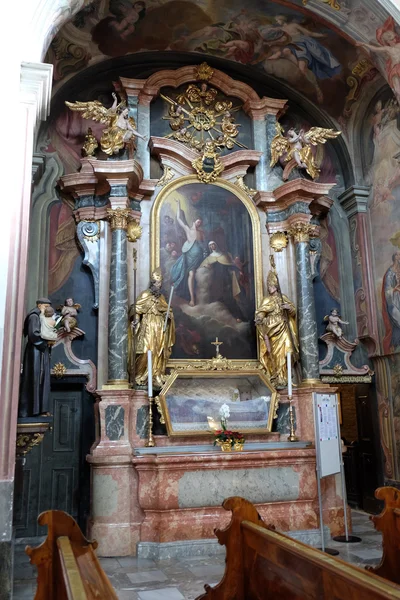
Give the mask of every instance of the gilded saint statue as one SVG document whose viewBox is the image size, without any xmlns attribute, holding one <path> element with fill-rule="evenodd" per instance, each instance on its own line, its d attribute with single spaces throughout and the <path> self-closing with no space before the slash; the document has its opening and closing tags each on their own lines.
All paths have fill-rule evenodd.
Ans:
<svg viewBox="0 0 400 600">
<path fill-rule="evenodd" d="M 128 330 L 130 338 L 128 364 L 131 383 L 135 383 L 139 385 L 146 385 L 148 381 L 148 350 L 152 351 L 152 377 L 154 386 L 161 388 L 165 379 L 166 366 L 175 342 L 175 326 L 173 314 L 161 291 L 163 281 L 161 271 L 158 267 L 152 274 L 149 288 L 141 293 L 138 297 L 135 304 L 131 305 L 129 312 L 130 325 Z"/>
<path fill-rule="evenodd" d="M 254 316 L 260 343 L 260 362 L 269 375 L 275 387 L 285 387 L 287 383 L 287 353 L 291 351 L 293 364 L 299 359 L 299 349 L 296 322 L 296 310 L 294 305 L 287 296 L 279 292 L 279 283 L 276 273 L 270 271 L 267 278 L 268 294 L 262 301 Z"/>
</svg>

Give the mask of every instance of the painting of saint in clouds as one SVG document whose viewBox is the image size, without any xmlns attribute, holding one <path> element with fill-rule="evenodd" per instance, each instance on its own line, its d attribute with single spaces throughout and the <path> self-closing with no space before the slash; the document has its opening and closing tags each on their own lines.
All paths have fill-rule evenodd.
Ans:
<svg viewBox="0 0 400 600">
<path fill-rule="evenodd" d="M 211 343 L 218 337 L 223 343 L 220 349 L 222 355 L 231 359 L 257 359 L 257 345 L 254 318 L 256 296 L 255 291 L 255 269 L 253 249 L 253 223 L 247 207 L 235 193 L 216 184 L 187 183 L 175 188 L 163 199 L 158 213 L 159 223 L 159 261 L 164 278 L 163 291 L 167 299 L 173 286 L 172 304 L 176 325 L 176 340 L 171 359 L 203 359 L 215 356 L 215 347 Z"/>
</svg>

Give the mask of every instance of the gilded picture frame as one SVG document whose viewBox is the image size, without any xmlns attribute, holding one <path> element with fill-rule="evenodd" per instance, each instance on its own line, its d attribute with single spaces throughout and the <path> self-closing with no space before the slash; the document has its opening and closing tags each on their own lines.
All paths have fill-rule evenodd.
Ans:
<svg viewBox="0 0 400 600">
<path fill-rule="evenodd" d="M 267 389 L 270 395 L 268 413 L 264 426 L 253 427 L 249 426 L 240 429 L 243 434 L 266 434 L 272 432 L 273 421 L 276 417 L 279 404 L 279 394 L 273 387 L 264 371 L 258 368 L 253 368 L 248 365 L 243 365 L 241 369 L 224 370 L 174 369 L 169 376 L 164 386 L 155 400 L 160 416 L 161 423 L 166 425 L 167 433 L 171 437 L 194 436 L 210 436 L 211 431 L 208 427 L 206 408 L 202 420 L 204 424 L 204 429 L 183 428 L 181 423 L 178 430 L 168 407 L 168 399 L 174 391 L 181 380 L 188 380 L 196 383 L 197 388 L 204 389 L 207 397 L 207 389 L 206 380 L 212 380 L 213 387 L 217 379 L 223 381 L 223 385 L 229 388 L 230 382 L 241 387 L 241 380 L 245 384 L 251 379 L 258 379 L 261 385 Z M 238 406 L 244 407 L 249 398 L 238 402 Z M 182 398 L 182 407 L 187 408 L 187 398 Z M 229 421 L 229 428 L 235 429 L 236 425 L 234 421 Z M 219 399 L 221 406 L 227 399 Z M 195 399 L 197 409 L 199 401 Z M 230 403 L 231 410 L 235 403 Z M 219 416 L 215 416 L 216 421 Z M 259 419 L 255 422 L 260 423 Z"/>
<path fill-rule="evenodd" d="M 253 202 L 242 189 L 232 183 L 220 178 L 211 184 L 200 184 L 196 175 L 188 175 L 169 182 L 159 193 L 155 199 L 151 214 L 151 271 L 162 266 L 161 255 L 161 240 L 164 223 L 161 223 L 163 206 L 166 201 L 171 203 L 174 194 L 180 195 L 180 190 L 186 186 L 203 186 L 205 196 L 217 188 L 226 196 L 233 197 L 244 207 L 242 212 L 246 214 L 251 226 L 251 239 L 244 240 L 243 244 L 246 245 L 247 258 L 251 253 L 251 297 L 252 305 L 251 314 L 247 312 L 246 321 L 252 329 L 252 355 L 233 357 L 229 355 L 227 342 L 221 346 L 221 355 L 228 354 L 228 358 L 234 362 L 242 360 L 252 361 L 255 365 L 259 365 L 259 344 L 254 325 L 254 310 L 260 303 L 263 297 L 262 266 L 261 231 L 259 214 Z M 210 352 L 216 350 L 211 347 L 201 356 L 174 356 L 174 351 L 167 367 L 172 368 L 190 364 L 194 366 L 201 365 L 202 361 L 212 358 Z M 164 294 L 168 299 L 169 291 L 164 289 Z M 179 332 L 179 323 L 176 318 L 177 332 Z M 186 330 L 190 331 L 191 327 L 185 324 Z M 176 295 L 174 291 L 173 308 Z M 213 341 L 209 339 L 209 344 Z"/>
</svg>

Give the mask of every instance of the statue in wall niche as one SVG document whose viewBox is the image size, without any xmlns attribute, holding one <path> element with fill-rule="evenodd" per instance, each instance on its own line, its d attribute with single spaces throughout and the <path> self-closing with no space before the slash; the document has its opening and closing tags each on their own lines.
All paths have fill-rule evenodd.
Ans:
<svg viewBox="0 0 400 600">
<path fill-rule="evenodd" d="M 342 338 L 343 334 L 343 330 L 340 326 L 341 324 L 348 325 L 349 323 L 345 321 L 341 320 L 338 309 L 332 308 L 330 314 L 324 317 L 324 321 L 328 321 L 326 328 L 326 332 L 330 332 L 334 334 L 338 339 Z"/>
<path fill-rule="evenodd" d="M 108 155 L 116 154 L 125 147 L 128 147 L 132 154 L 135 148 L 134 143 L 134 138 L 138 137 L 144 140 L 147 138 L 139 133 L 136 128 L 136 123 L 133 117 L 129 116 L 129 111 L 124 100 L 118 103 L 117 95 L 113 93 L 113 105 L 108 109 L 98 101 L 80 102 L 64 102 L 70 110 L 79 112 L 83 118 L 93 120 L 105 124 L 106 126 L 101 135 L 100 144 L 101 149 Z"/>
<path fill-rule="evenodd" d="M 130 325 L 128 330 L 129 338 L 129 346 L 128 367 L 131 383 L 139 385 L 146 385 L 148 381 L 148 351 L 152 351 L 152 375 L 154 385 L 160 389 L 164 383 L 166 366 L 175 342 L 175 324 L 172 310 L 161 291 L 163 280 L 160 268 L 152 272 L 149 288 L 141 293 L 138 297 L 135 304 L 130 305 L 129 314 Z"/>
<path fill-rule="evenodd" d="M 291 352 L 293 364 L 299 359 L 299 348 L 296 321 L 296 308 L 286 295 L 280 293 L 279 281 L 275 272 L 271 270 L 268 275 L 267 280 L 268 294 L 262 301 L 255 314 L 255 322 L 260 344 L 260 362 L 270 377 L 272 383 L 277 387 L 281 388 L 287 386 L 287 353 Z"/>
<path fill-rule="evenodd" d="M 51 301 L 47 298 L 39 298 L 36 303 L 36 307 L 29 312 L 25 319 L 23 331 L 27 341 L 24 353 L 22 370 L 18 413 L 19 417 L 48 416 L 50 409 L 50 348 L 47 340 L 42 336 L 41 317 L 45 315 L 45 309 L 51 306 Z"/>
<path fill-rule="evenodd" d="M 290 128 L 285 135 L 283 128 L 278 121 L 276 124 L 276 134 L 271 143 L 271 157 L 270 166 L 273 167 L 281 160 L 286 165 L 283 176 L 283 180 L 287 180 L 293 168 L 297 167 L 301 169 L 305 169 L 312 179 L 316 179 L 319 175 L 320 171 L 317 165 L 320 161 L 314 157 L 312 146 L 318 146 L 318 144 L 325 144 L 328 139 L 333 139 L 339 136 L 342 132 L 319 127 L 312 127 L 306 133 L 302 128 L 298 133 L 294 128 Z"/>
</svg>

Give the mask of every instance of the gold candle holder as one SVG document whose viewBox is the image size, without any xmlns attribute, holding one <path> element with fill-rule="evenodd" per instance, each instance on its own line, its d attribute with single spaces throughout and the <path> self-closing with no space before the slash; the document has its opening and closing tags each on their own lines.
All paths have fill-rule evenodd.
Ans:
<svg viewBox="0 0 400 600">
<path fill-rule="evenodd" d="M 153 435 L 153 401 L 154 401 L 153 397 L 148 398 L 149 402 L 149 406 L 148 427 L 148 437 L 147 441 L 145 445 L 147 447 L 155 447 L 156 445 Z"/>
<path fill-rule="evenodd" d="M 297 442 L 299 438 L 295 435 L 296 431 L 294 423 L 294 415 L 292 403 L 292 396 L 288 396 L 289 401 L 290 405 L 289 410 L 289 418 L 290 430 L 290 434 L 288 437 L 288 441 L 293 442 Z"/>
</svg>

